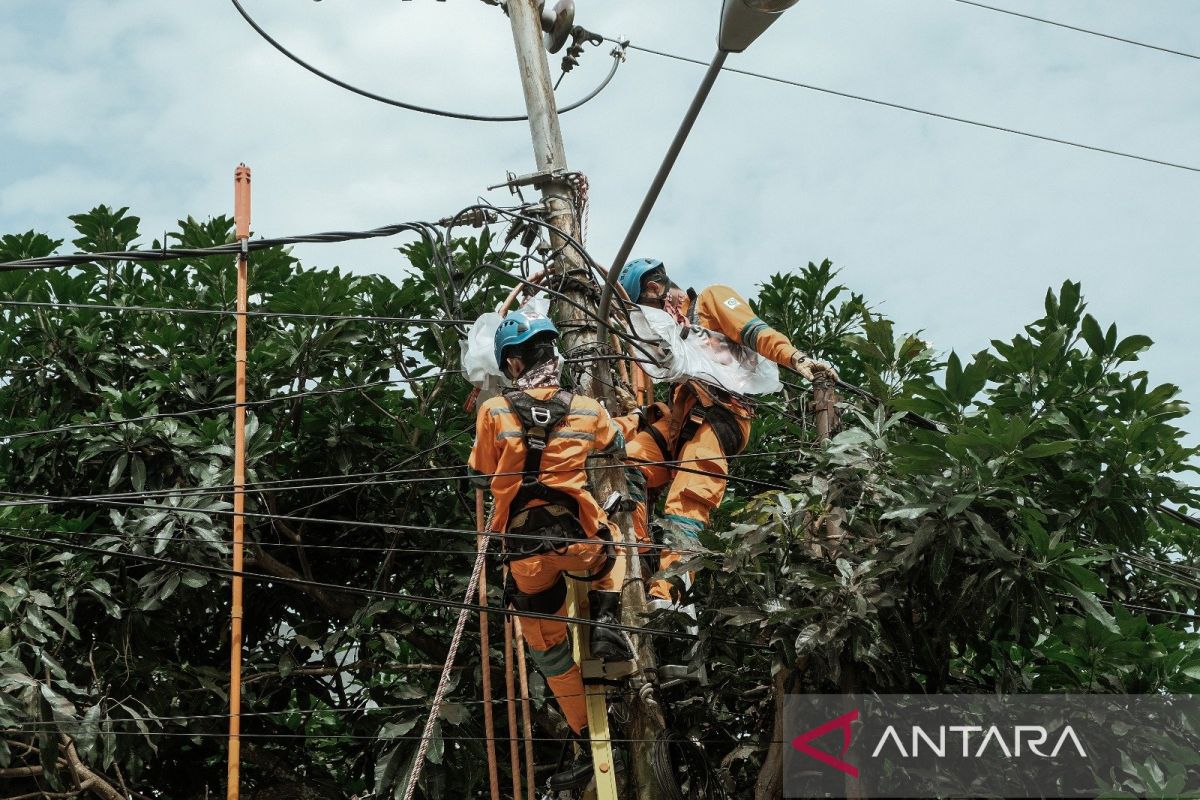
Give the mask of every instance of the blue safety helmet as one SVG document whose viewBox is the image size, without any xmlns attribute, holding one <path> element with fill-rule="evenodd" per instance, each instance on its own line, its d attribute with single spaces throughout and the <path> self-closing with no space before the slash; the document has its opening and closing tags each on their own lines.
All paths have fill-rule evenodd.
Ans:
<svg viewBox="0 0 1200 800">
<path fill-rule="evenodd" d="M 511 312 L 503 320 L 497 328 L 494 339 L 494 351 L 497 364 L 503 372 L 503 362 L 504 352 L 509 348 L 520 345 L 539 335 L 551 334 L 554 339 L 558 337 L 559 331 L 550 319 L 539 316 L 530 317 L 521 312 Z"/>
<path fill-rule="evenodd" d="M 652 259 L 637 259 L 626 264 L 621 270 L 618 276 L 618 281 L 628 295 L 630 300 L 636 303 L 641 295 L 641 280 L 646 273 L 663 265 L 662 260 Z"/>
</svg>

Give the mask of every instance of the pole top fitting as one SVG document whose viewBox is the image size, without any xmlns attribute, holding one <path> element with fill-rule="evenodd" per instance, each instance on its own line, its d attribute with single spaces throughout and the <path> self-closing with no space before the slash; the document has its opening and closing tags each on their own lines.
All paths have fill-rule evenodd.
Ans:
<svg viewBox="0 0 1200 800">
<path fill-rule="evenodd" d="M 243 163 L 236 168 L 234 178 L 235 182 L 234 195 L 235 238 L 243 241 L 247 240 L 250 234 L 250 212 L 251 206 L 250 199 L 251 169 Z"/>
</svg>

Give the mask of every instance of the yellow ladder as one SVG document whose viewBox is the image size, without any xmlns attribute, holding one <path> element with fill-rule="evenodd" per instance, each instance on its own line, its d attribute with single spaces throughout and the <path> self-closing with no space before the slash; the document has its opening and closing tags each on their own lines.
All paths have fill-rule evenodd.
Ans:
<svg viewBox="0 0 1200 800">
<path fill-rule="evenodd" d="M 591 657 L 588 626 L 573 624 L 571 630 L 574 657 L 580 666 L 585 680 L 584 689 L 589 729 L 591 754 L 594 767 L 594 782 L 585 794 L 585 798 L 593 798 L 597 800 L 618 800 L 614 761 L 606 702 L 607 690 L 606 685 L 587 682 L 590 676 L 604 675 L 603 663 Z M 568 579 L 570 586 L 568 598 L 568 616 L 579 619 L 590 619 L 587 596 L 587 583 Z"/>
</svg>

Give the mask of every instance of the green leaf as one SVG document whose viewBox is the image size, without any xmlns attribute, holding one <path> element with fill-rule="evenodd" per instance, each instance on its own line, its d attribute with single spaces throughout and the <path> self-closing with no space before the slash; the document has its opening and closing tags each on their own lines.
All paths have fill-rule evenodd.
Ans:
<svg viewBox="0 0 1200 800">
<path fill-rule="evenodd" d="M 1124 361 L 1131 360 L 1134 355 L 1152 346 L 1153 341 L 1150 337 L 1143 335 L 1132 335 L 1122 340 L 1115 348 L 1114 354 L 1119 360 Z"/>
<path fill-rule="evenodd" d="M 146 464 L 140 456 L 134 455 L 131 461 L 131 480 L 134 491 L 140 492 L 144 490 L 146 477 Z"/>
<path fill-rule="evenodd" d="M 1046 442 L 1031 445 L 1023 450 L 1021 454 L 1025 457 L 1030 459 L 1047 457 L 1072 451 L 1078 446 L 1078 442 L 1070 440 Z"/>
<path fill-rule="evenodd" d="M 934 512 L 939 509 L 939 505 L 912 505 L 893 509 L 884 513 L 880 517 L 881 520 L 897 519 L 916 519 Z"/>
<path fill-rule="evenodd" d="M 1108 630 L 1113 633 L 1120 633 L 1119 628 L 1115 620 L 1102 605 L 1094 594 L 1072 584 L 1067 584 L 1067 590 L 1079 600 L 1080 604 L 1089 615 L 1098 621 Z"/>
<path fill-rule="evenodd" d="M 49 704 L 56 721 L 61 722 L 75 722 L 77 715 L 76 708 L 70 700 L 55 692 L 44 683 L 38 685 L 42 696 Z"/>
<path fill-rule="evenodd" d="M 404 721 L 386 723 L 380 730 L 378 735 L 380 739 L 393 739 L 405 735 L 414 728 L 419 720 L 414 717 Z"/>
<path fill-rule="evenodd" d="M 1097 356 L 1104 357 L 1108 355 L 1108 350 L 1106 346 L 1105 338 L 1099 324 L 1091 314 L 1086 314 L 1083 319 L 1081 327 L 1081 334 L 1091 350 Z"/>
<path fill-rule="evenodd" d="M 956 494 L 947 505 L 945 511 L 947 517 L 952 517 L 958 514 L 967 508 L 975 499 L 976 495 L 972 493 L 965 493 L 963 494 Z"/>
<path fill-rule="evenodd" d="M 110 474 L 108 484 L 109 488 L 115 487 L 119 482 L 125 471 L 129 460 L 128 454 L 121 454 L 118 458 Z"/>
<path fill-rule="evenodd" d="M 43 610 L 46 615 L 55 621 L 71 636 L 76 639 L 80 638 L 80 633 L 77 627 L 64 616 L 50 607 Z"/>
<path fill-rule="evenodd" d="M 75 742 L 79 753 L 86 762 L 91 760 L 92 752 L 96 744 L 102 708 L 99 703 L 88 708 L 74 736 Z"/>
</svg>

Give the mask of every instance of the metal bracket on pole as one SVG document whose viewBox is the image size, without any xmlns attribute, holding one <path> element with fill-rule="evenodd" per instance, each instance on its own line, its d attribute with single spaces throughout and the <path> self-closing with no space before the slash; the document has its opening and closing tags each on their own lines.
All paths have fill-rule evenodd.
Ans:
<svg viewBox="0 0 1200 800">
<path fill-rule="evenodd" d="M 547 184 L 556 181 L 568 181 L 571 172 L 561 169 L 546 171 L 541 171 L 519 176 L 511 171 L 507 172 L 507 181 L 487 187 L 490 191 L 503 187 L 508 187 L 512 193 L 520 197 L 519 187 L 528 186 L 538 189 Z"/>
</svg>

